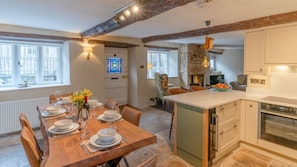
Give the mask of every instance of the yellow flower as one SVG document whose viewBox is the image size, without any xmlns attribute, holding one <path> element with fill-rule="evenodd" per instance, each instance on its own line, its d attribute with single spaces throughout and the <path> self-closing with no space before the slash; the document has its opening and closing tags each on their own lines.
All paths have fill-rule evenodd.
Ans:
<svg viewBox="0 0 297 167">
<path fill-rule="evenodd" d="M 84 97 L 87 96 L 88 98 L 94 94 L 89 90 L 87 89 L 83 89 L 80 91 L 75 91 L 70 97 L 70 98 L 75 105 L 79 105 L 78 106 L 83 104 L 84 102 Z"/>
</svg>

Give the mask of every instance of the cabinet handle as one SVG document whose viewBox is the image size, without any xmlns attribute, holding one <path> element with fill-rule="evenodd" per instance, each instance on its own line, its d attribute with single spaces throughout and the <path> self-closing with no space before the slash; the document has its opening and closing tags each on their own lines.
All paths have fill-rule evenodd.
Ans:
<svg viewBox="0 0 297 167">
<path fill-rule="evenodd" d="M 254 106 L 250 104 L 250 108 L 252 108 Z"/>
<path fill-rule="evenodd" d="M 225 131 L 231 130 L 237 127 L 236 123 L 235 125 L 234 123 L 233 127 Z M 224 131 L 222 129 L 219 133 L 220 135 L 224 133 Z"/>
<path fill-rule="evenodd" d="M 262 72 L 264 70 L 261 69 L 258 71 Z"/>
</svg>

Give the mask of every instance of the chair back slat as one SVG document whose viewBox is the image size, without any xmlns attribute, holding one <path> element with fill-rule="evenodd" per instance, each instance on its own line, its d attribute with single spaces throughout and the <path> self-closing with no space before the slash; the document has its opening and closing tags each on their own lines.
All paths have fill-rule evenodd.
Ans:
<svg viewBox="0 0 297 167">
<path fill-rule="evenodd" d="M 42 157 L 40 157 L 38 152 L 37 149 L 37 144 L 35 140 L 33 134 L 32 136 L 31 130 L 29 130 L 25 125 L 22 129 L 21 134 L 21 141 L 26 154 L 26 155 L 31 167 L 39 167 L 42 160 Z"/>
<path fill-rule="evenodd" d="M 118 101 L 117 101 L 114 99 L 109 98 L 105 101 L 104 106 L 105 108 L 109 110 L 115 110 L 119 111 L 119 105 Z"/>
<path fill-rule="evenodd" d="M 23 113 L 20 113 L 19 117 L 19 121 L 21 125 L 22 128 L 27 127 L 27 128 L 33 137 L 34 140 L 36 144 L 36 148 L 38 153 L 40 157 L 43 157 L 43 151 L 38 144 L 38 143 L 33 130 L 31 125 L 26 115 L 22 112 Z"/>
<path fill-rule="evenodd" d="M 122 113 L 122 118 L 137 126 L 139 126 L 139 125 L 141 114 L 140 110 L 127 106 L 124 106 Z"/>
</svg>

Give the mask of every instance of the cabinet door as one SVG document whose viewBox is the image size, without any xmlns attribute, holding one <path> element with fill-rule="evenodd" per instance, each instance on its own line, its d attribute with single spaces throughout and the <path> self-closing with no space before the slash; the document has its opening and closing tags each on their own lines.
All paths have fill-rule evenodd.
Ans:
<svg viewBox="0 0 297 167">
<path fill-rule="evenodd" d="M 224 124 L 228 122 L 233 122 L 239 119 L 240 103 L 240 101 L 237 101 L 227 104 L 221 106 L 216 108 L 216 114 L 217 114 L 219 119 L 218 121 L 219 125 L 220 125 Z"/>
<path fill-rule="evenodd" d="M 248 32 L 245 34 L 244 59 L 244 72 L 247 74 L 263 74 L 264 72 L 264 67 L 265 41 L 265 34 L 263 30 L 259 31 Z"/>
<path fill-rule="evenodd" d="M 203 154 L 202 150 L 203 140 L 203 126 L 209 127 L 207 126 L 209 125 L 203 125 L 203 110 L 199 108 L 186 105 L 182 104 L 178 104 L 177 115 L 177 150 L 178 148 L 177 154 L 185 160 L 189 162 L 197 167 L 202 167 L 202 158 Z"/>
<path fill-rule="evenodd" d="M 280 28 L 270 29 L 266 31 L 266 50 L 265 63 L 289 64 L 296 63 L 297 63 L 297 49 L 296 45 L 297 33 L 297 26 L 292 26 L 288 27 L 284 27 Z"/>
<path fill-rule="evenodd" d="M 245 128 L 245 141 L 251 144 L 257 145 L 257 141 L 258 127 L 258 103 L 256 102 L 250 101 L 246 101 L 246 103 L 245 110 L 246 108 L 245 117 L 245 123 L 246 121 Z"/>
</svg>

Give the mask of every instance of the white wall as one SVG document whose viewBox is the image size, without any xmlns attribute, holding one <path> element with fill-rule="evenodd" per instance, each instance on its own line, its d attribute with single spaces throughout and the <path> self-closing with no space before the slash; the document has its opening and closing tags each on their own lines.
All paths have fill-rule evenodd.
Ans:
<svg viewBox="0 0 297 167">
<path fill-rule="evenodd" d="M 225 82 L 226 84 L 230 84 L 231 81 L 236 81 L 237 79 L 237 75 L 239 74 L 243 74 L 244 50 L 242 49 L 237 49 L 233 48 L 231 49 L 224 49 L 223 54 L 218 54 L 216 57 L 216 69 L 217 71 L 221 71 L 225 78 Z"/>
<path fill-rule="evenodd" d="M 253 86 L 248 85 L 247 89 L 247 93 L 258 94 L 262 96 L 277 96 L 289 98 L 297 99 L 297 89 L 296 85 L 297 81 L 297 65 L 290 65 L 292 66 L 283 65 L 279 66 L 275 65 L 270 65 L 268 69 L 269 69 L 268 73 L 265 75 L 249 75 L 249 77 L 259 78 L 263 78 L 266 79 L 267 84 L 268 85 L 263 87 L 255 85 Z"/>
<path fill-rule="evenodd" d="M 98 45 L 94 46 L 94 53 L 91 57 L 89 61 L 86 59 L 86 55 L 83 54 L 83 48 L 81 42 L 73 41 L 69 41 L 64 44 L 69 47 L 70 73 L 70 85 L 41 88 L 28 87 L 16 90 L 0 91 L 0 101 L 4 101 L 24 99 L 31 98 L 47 97 L 51 94 L 53 94 L 55 90 L 60 90 L 65 93 L 73 92 L 80 89 L 85 88 L 92 90 L 95 96 L 99 97 L 100 101 L 105 99 L 104 88 L 104 67 L 103 63 L 104 57 L 102 56 L 104 52 L 104 45 Z"/>
<path fill-rule="evenodd" d="M 70 85 L 56 87 L 38 88 L 34 89 L 32 88 L 20 89 L 12 91 L 0 91 L 0 101 L 5 101 L 23 99 L 32 98 L 47 97 L 51 94 L 53 94 L 55 90 L 61 90 L 64 92 L 72 92 L 79 89 L 86 88 L 92 90 L 95 96 L 99 98 L 100 101 L 104 102 L 105 98 L 105 94 L 104 85 L 105 81 L 104 72 L 104 45 L 99 44 L 93 47 L 93 54 L 88 62 L 83 52 L 83 42 L 74 41 L 70 41 L 65 44 L 69 46 L 70 64 Z M 155 104 L 148 99 L 153 97 L 157 97 L 157 92 L 155 86 L 154 80 L 147 80 L 146 77 L 147 60 L 146 55 L 146 49 L 143 45 L 141 39 L 107 36 L 100 36 L 93 39 L 122 42 L 138 45 L 138 46 L 129 48 L 128 52 L 129 70 L 129 78 L 128 103 L 133 106 L 140 108 L 144 108 Z M 4 25 L 0 25 L 0 31 L 9 32 L 14 32 L 35 34 L 39 34 L 80 38 L 80 34 L 75 34 L 63 32 L 46 30 Z M 179 47 L 179 44 L 171 44 L 159 42 L 147 44 L 150 45 L 169 47 Z M 177 86 L 180 82 L 180 78 L 170 78 L 169 82 Z M 142 65 L 145 68 L 141 68 Z"/>
</svg>

